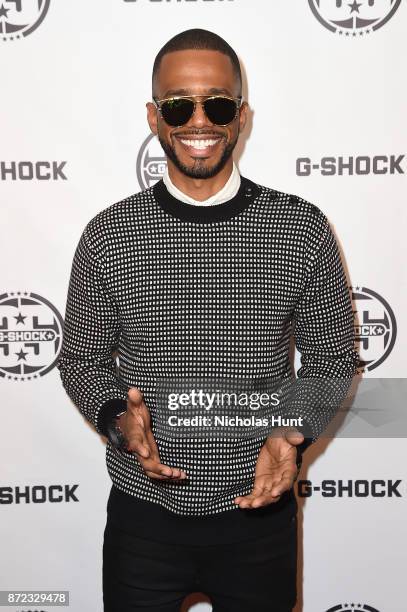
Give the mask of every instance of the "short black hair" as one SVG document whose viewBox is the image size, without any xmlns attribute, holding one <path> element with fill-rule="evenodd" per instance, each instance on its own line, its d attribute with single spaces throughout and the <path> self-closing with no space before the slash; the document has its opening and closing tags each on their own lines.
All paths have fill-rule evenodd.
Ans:
<svg viewBox="0 0 407 612">
<path fill-rule="evenodd" d="M 241 95 L 242 85 L 242 79 L 240 63 L 236 53 L 230 45 L 221 37 L 215 33 L 204 29 L 194 28 L 182 32 L 176 35 L 172 38 L 161 48 L 156 57 L 154 62 L 152 74 L 152 91 L 154 96 L 154 86 L 157 73 L 158 73 L 163 56 L 171 52 L 183 50 L 214 50 L 222 53 L 230 58 L 235 75 L 239 85 L 239 95 Z"/>
</svg>

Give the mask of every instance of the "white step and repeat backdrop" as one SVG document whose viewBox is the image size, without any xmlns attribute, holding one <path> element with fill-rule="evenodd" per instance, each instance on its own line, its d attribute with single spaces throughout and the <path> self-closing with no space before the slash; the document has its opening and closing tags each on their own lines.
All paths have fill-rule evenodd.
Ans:
<svg viewBox="0 0 407 612">
<path fill-rule="evenodd" d="M 405 281 L 407 97 L 405 62 L 406 48 L 407 3 L 400 0 L 177 0 L 0 0 L 0 109 L 1 113 L 0 180 L 2 215 L 0 317 L 1 444 L 0 451 L 0 590 L 68 590 L 72 612 L 102 611 L 101 567 L 102 541 L 110 481 L 104 464 L 104 442 L 88 425 L 64 392 L 55 363 L 60 345 L 70 269 L 74 250 L 85 225 L 99 210 L 156 182 L 166 164 L 159 143 L 149 133 L 145 105 L 150 98 L 151 69 L 156 52 L 172 35 L 191 27 L 205 27 L 223 36 L 237 50 L 245 75 L 245 94 L 251 106 L 251 118 L 235 155 L 242 174 L 264 185 L 303 196 L 320 207 L 330 219 L 346 259 L 361 355 L 365 362 L 361 378 L 406 378 L 406 285 Z M 295 487 L 299 505 L 298 612 L 402 612 L 405 608 L 407 446 L 404 435 L 382 437 L 371 428 L 371 435 L 321 440 L 307 451 L 301 475 Z M 198 612 L 212 610 L 207 596 L 195 596 L 183 607 Z M 50 606 L 14 603 L 5 611 L 51 610 Z"/>
</svg>

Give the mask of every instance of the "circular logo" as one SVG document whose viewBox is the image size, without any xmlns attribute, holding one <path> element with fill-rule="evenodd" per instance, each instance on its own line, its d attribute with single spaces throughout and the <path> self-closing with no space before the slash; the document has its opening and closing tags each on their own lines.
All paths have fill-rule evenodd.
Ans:
<svg viewBox="0 0 407 612">
<path fill-rule="evenodd" d="M 44 19 L 49 9 L 50 0 L 0 0 L 0 36 L 4 41 L 18 39 L 27 36 L 37 29 Z"/>
<path fill-rule="evenodd" d="M 154 134 L 150 134 L 144 141 L 140 148 L 137 160 L 137 177 L 142 190 L 152 187 L 156 182 L 162 178 L 166 168 L 166 159 L 158 139 Z"/>
<path fill-rule="evenodd" d="M 400 5 L 401 0 L 352 0 L 352 3 L 348 0 L 308 0 L 311 10 L 320 23 L 329 30 L 340 35 L 357 37 L 359 35 L 367 34 L 378 29 L 387 23 L 392 17 Z"/>
<path fill-rule="evenodd" d="M 355 332 L 357 347 L 360 357 L 359 366 L 362 371 L 370 371 L 376 368 L 384 362 L 392 351 L 395 343 L 397 332 L 397 327 L 394 313 L 387 301 L 377 293 L 370 289 L 359 287 L 352 288 L 352 298 L 356 305 L 356 311 L 354 311 L 355 323 Z"/>
<path fill-rule="evenodd" d="M 0 376 L 10 380 L 19 381 L 37 379 L 45 375 L 54 367 L 61 347 L 63 328 L 63 320 L 59 312 L 48 300 L 34 293 L 22 292 L 0 294 Z"/>
<path fill-rule="evenodd" d="M 346 604 L 341 604 L 334 606 L 330 608 L 325 612 L 380 612 L 376 609 L 366 604 L 354 603 Z"/>
</svg>

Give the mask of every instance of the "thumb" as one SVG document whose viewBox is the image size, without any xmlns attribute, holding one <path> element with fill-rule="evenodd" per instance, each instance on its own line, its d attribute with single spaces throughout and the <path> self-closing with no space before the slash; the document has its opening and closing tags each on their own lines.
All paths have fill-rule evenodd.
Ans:
<svg viewBox="0 0 407 612">
<path fill-rule="evenodd" d="M 304 435 L 299 431 L 296 429 L 291 430 L 287 431 L 286 436 L 286 440 L 291 444 L 296 446 L 302 443 L 304 439 Z"/>
<path fill-rule="evenodd" d="M 143 396 L 139 388 L 133 387 L 128 390 L 128 397 L 132 403 L 136 404 L 140 404 L 143 400 Z"/>
</svg>

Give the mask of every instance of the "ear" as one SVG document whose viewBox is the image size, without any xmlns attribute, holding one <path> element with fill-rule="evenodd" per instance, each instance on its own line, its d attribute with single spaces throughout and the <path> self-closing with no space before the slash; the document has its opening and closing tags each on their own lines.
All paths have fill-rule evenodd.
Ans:
<svg viewBox="0 0 407 612">
<path fill-rule="evenodd" d="M 247 119 L 247 115 L 249 106 L 247 102 L 243 101 L 240 107 L 239 112 L 239 132 L 243 131 L 244 128 L 246 124 Z"/>
<path fill-rule="evenodd" d="M 158 110 L 154 103 L 150 102 L 146 102 L 147 114 L 147 120 L 151 130 L 154 134 L 158 134 L 158 125 L 157 127 L 158 119 Z"/>
</svg>

